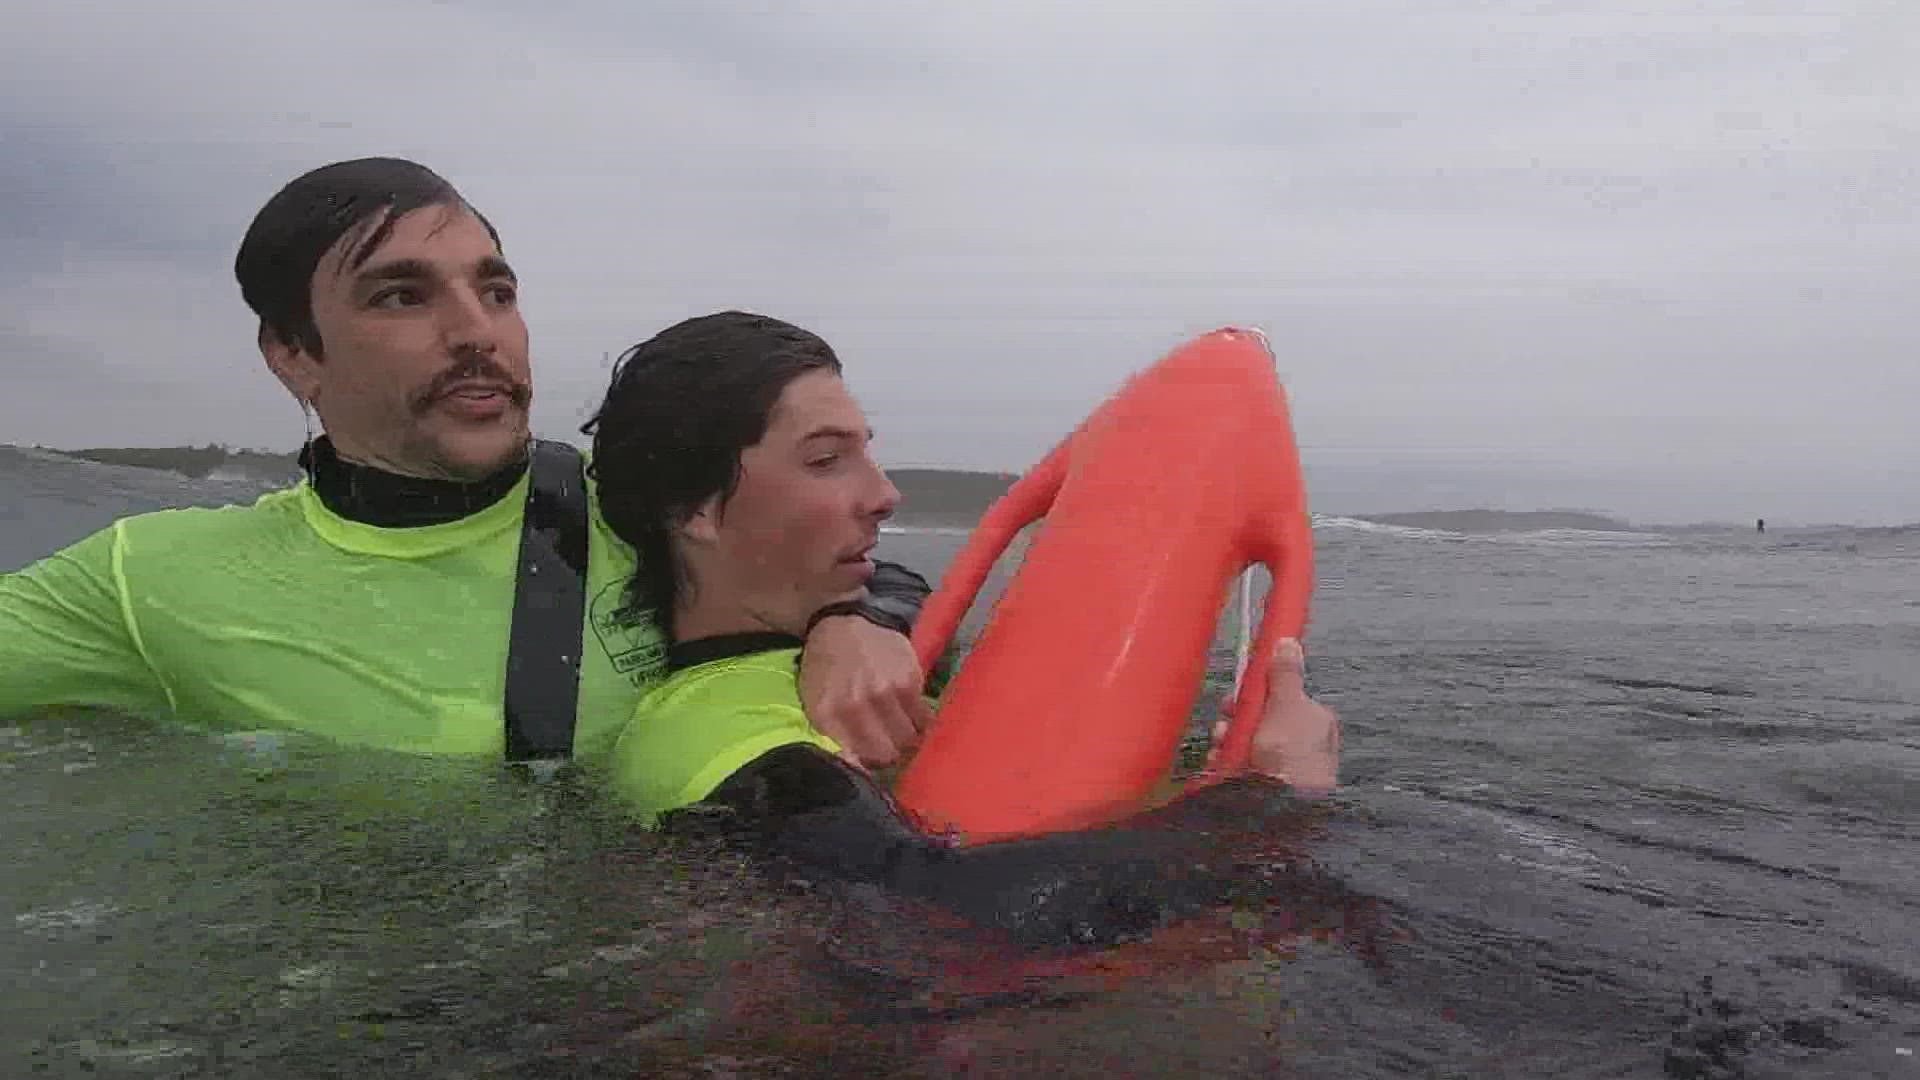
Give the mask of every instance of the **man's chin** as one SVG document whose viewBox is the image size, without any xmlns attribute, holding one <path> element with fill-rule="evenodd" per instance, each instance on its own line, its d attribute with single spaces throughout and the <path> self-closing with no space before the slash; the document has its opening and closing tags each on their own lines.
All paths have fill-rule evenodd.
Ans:
<svg viewBox="0 0 1920 1080">
<path fill-rule="evenodd" d="M 452 433 L 435 441 L 439 467 L 450 478 L 463 481 L 476 481 L 524 460 L 529 446 L 529 434 L 524 426 L 517 425 L 497 431 Z"/>
</svg>

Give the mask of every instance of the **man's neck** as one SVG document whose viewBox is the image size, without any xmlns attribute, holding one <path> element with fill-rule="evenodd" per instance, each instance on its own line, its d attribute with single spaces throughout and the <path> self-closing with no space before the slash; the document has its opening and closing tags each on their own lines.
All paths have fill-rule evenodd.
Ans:
<svg viewBox="0 0 1920 1080">
<path fill-rule="evenodd" d="M 300 464 L 310 478 L 316 494 L 329 509 L 344 518 L 377 527 L 402 528 L 441 524 L 467 517 L 494 505 L 516 485 L 528 467 L 526 458 L 517 459 L 481 479 L 466 481 L 406 476 L 375 465 L 358 463 L 342 457 L 324 434 L 301 451 Z"/>
</svg>

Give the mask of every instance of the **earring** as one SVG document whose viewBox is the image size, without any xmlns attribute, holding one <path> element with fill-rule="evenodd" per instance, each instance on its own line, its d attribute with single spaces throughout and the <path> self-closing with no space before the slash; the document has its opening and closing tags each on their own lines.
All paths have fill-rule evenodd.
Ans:
<svg viewBox="0 0 1920 1080">
<path fill-rule="evenodd" d="M 310 401 L 302 397 L 299 401 L 302 410 L 305 438 L 299 460 L 306 474 L 310 485 L 317 485 L 317 478 L 314 460 L 314 443 L 315 439 L 313 410 Z"/>
</svg>

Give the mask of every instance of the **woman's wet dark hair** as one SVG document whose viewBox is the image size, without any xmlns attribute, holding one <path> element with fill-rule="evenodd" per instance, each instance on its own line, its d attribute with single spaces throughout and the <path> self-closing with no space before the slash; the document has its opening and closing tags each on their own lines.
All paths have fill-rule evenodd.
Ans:
<svg viewBox="0 0 1920 1080">
<path fill-rule="evenodd" d="M 622 617 L 636 621 L 649 611 L 671 637 L 673 605 L 689 582 L 672 549 L 672 532 L 712 496 L 720 495 L 722 507 L 738 485 L 742 451 L 764 438 L 775 405 L 789 382 L 812 370 L 842 371 L 838 356 L 820 336 L 777 319 L 745 312 L 729 311 L 686 320 L 627 350 L 618 358 L 606 398 L 582 431 L 593 436 L 591 473 L 595 479 L 603 518 L 616 535 L 635 549 L 639 563 Z"/>
<path fill-rule="evenodd" d="M 377 218 L 379 222 L 358 239 L 347 266 L 358 267 L 381 246 L 398 220 L 415 209 L 455 204 L 475 214 L 499 248 L 499 233 L 444 178 L 416 162 L 395 158 L 371 157 L 328 164 L 295 178 L 269 199 L 252 221 L 235 258 L 235 272 L 245 301 L 279 342 L 301 348 L 318 359 L 323 348 L 312 317 L 312 277 L 322 257 L 344 236 Z"/>
</svg>

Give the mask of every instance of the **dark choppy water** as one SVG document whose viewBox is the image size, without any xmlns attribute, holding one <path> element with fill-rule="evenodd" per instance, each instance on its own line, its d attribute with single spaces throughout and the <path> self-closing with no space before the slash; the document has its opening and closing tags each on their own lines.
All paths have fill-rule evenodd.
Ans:
<svg viewBox="0 0 1920 1080">
<path fill-rule="evenodd" d="M 1309 680 L 1347 722 L 1347 787 L 1330 814 L 1298 826 L 1304 852 L 1341 890 L 1376 901 L 1393 933 L 1376 967 L 1338 938 L 1225 949 L 1163 943 L 1150 977 L 1059 1000 L 977 1009 L 907 1008 L 825 960 L 820 941 L 842 915 L 812 893 L 774 885 L 716 846 L 635 836 L 580 797 L 435 763 L 354 754 L 287 739 L 245 742 L 77 713 L 1 730 L 0 1076 L 681 1076 L 1920 1077 L 1920 534 L 1895 530 L 1749 534 L 1461 536 L 1325 522 Z M 0 450 L 0 567 L 12 567 L 118 512 L 229 495 L 151 474 L 56 465 Z M 886 553 L 935 572 L 958 541 L 946 536 L 890 536 Z"/>
</svg>

